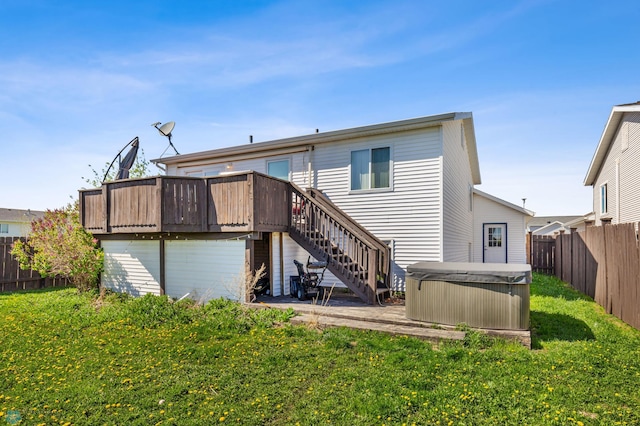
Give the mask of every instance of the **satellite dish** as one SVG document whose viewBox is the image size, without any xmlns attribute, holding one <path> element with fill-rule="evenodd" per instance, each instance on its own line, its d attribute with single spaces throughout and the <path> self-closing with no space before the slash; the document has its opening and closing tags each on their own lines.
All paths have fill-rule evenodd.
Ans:
<svg viewBox="0 0 640 426">
<path fill-rule="evenodd" d="M 175 126 L 175 122 L 171 121 L 164 124 L 158 128 L 159 131 L 162 135 L 170 138 L 171 137 L 171 133 Z"/>
<path fill-rule="evenodd" d="M 157 127 L 162 123 L 158 122 L 152 124 L 152 126 L 156 128 L 160 133 L 162 135 L 168 138 L 169 142 L 169 146 L 163 152 L 160 158 L 164 155 L 169 147 L 173 148 L 176 154 L 176 155 L 180 155 L 176 148 L 172 143 L 171 139 L 173 134 L 171 133 L 175 126 L 175 122 L 171 121 Z"/>
</svg>

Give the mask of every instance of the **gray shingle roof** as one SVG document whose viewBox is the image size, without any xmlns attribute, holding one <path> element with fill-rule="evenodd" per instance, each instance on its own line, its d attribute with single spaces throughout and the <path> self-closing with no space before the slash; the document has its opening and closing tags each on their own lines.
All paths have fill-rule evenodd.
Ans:
<svg viewBox="0 0 640 426">
<path fill-rule="evenodd" d="M 30 210 L 15 209 L 7 208 L 0 208 L 0 222 L 30 222 L 35 219 L 43 217 L 45 212 L 44 211 Z"/>
</svg>

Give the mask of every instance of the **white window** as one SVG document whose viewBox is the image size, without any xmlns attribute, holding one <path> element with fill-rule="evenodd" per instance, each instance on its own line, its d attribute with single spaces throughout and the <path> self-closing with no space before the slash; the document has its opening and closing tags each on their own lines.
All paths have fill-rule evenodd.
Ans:
<svg viewBox="0 0 640 426">
<path fill-rule="evenodd" d="M 604 214 L 608 212 L 608 202 L 607 198 L 608 194 L 607 183 L 606 183 L 600 186 L 600 209 L 601 207 L 600 214 Z"/>
<path fill-rule="evenodd" d="M 377 148 L 354 151 L 351 152 L 351 190 L 361 190 L 381 188 L 390 188 L 390 147 L 384 147 L 382 148 Z"/>
<path fill-rule="evenodd" d="M 289 159 L 285 159 L 281 160 L 275 160 L 267 162 L 267 174 L 270 176 L 285 180 L 289 180 L 289 171 L 290 173 Z"/>
<path fill-rule="evenodd" d="M 8 234 L 9 230 L 8 229 L 8 224 L 0 224 L 0 234 Z"/>
</svg>

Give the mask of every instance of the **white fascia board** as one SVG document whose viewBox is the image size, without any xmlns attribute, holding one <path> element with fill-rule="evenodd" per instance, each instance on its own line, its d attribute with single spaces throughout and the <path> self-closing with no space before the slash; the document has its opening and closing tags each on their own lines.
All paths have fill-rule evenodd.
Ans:
<svg viewBox="0 0 640 426">
<path fill-rule="evenodd" d="M 485 198 L 512 209 L 515 210 L 524 215 L 531 216 L 535 216 L 535 212 L 526 209 L 504 200 L 474 188 L 473 190 L 474 194 Z"/>
</svg>

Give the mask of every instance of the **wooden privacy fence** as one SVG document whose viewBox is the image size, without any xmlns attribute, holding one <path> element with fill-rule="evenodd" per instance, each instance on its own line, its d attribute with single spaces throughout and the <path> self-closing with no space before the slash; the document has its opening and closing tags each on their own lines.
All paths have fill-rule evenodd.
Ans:
<svg viewBox="0 0 640 426">
<path fill-rule="evenodd" d="M 614 315 L 635 328 L 640 330 L 640 250 L 635 223 L 623 224 L 589 227 L 583 232 L 557 236 L 555 243 L 555 275 L 564 281 L 570 283 L 572 287 L 590 296 L 609 313 Z"/>
<path fill-rule="evenodd" d="M 68 285 L 68 281 L 64 278 L 42 278 L 36 271 L 30 270 L 21 270 L 18 261 L 10 253 L 12 248 L 13 242 L 19 239 L 18 237 L 0 237 L 0 292 L 35 289 L 47 287 L 58 287 Z"/>
<path fill-rule="evenodd" d="M 528 239 L 527 244 L 530 249 L 528 261 L 532 268 L 532 271 L 550 275 L 554 274 L 555 256 L 555 245 L 556 241 L 553 236 L 543 235 L 537 235 L 527 234 Z"/>
</svg>

